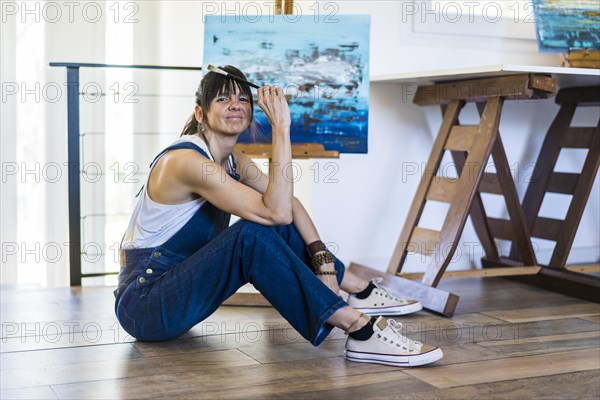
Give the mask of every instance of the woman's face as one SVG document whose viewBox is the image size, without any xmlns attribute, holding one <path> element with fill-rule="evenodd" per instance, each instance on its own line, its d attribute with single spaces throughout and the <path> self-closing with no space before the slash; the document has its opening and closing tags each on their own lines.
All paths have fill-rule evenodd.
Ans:
<svg viewBox="0 0 600 400">
<path fill-rule="evenodd" d="M 249 126 L 251 111 L 250 97 L 244 94 L 239 89 L 234 93 L 221 93 L 212 100 L 210 108 L 205 117 L 207 120 L 209 129 L 215 132 L 220 132 L 229 135 L 238 135 L 244 131 Z"/>
</svg>

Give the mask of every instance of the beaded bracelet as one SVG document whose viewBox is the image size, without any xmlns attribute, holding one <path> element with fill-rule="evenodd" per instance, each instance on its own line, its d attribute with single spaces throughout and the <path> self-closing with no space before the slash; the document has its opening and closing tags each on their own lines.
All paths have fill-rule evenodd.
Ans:
<svg viewBox="0 0 600 400">
<path fill-rule="evenodd" d="M 335 271 L 318 271 L 314 274 L 319 275 L 337 275 L 337 272 Z"/>
<path fill-rule="evenodd" d="M 314 271 L 317 272 L 320 266 L 324 264 L 332 263 L 336 263 L 334 258 L 329 251 L 325 250 L 318 253 L 312 257 L 311 262 Z"/>
</svg>

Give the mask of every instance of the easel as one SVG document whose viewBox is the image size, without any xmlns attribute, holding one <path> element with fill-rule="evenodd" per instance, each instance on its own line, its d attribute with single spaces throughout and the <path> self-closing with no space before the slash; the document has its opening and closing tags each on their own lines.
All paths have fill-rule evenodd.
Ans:
<svg viewBox="0 0 600 400">
<path fill-rule="evenodd" d="M 294 6 L 294 0 L 275 0 L 275 9 L 274 11 L 276 15 L 279 15 L 283 14 L 287 15 L 291 15 L 293 14 Z"/>
<path fill-rule="evenodd" d="M 299 159 L 322 158 L 339 158 L 339 151 L 326 150 L 322 144 L 318 143 L 296 143 L 292 145 L 292 159 Z M 224 305 L 241 306 L 270 306 L 270 304 L 260 293 L 254 292 L 250 292 L 238 291 L 223 303 Z M 267 158 L 271 163 L 271 144 L 267 143 L 238 143 L 235 147 L 252 158 Z M 294 0 L 275 0 L 275 6 L 274 11 L 276 15 L 292 15 L 294 8 Z"/>
<path fill-rule="evenodd" d="M 324 158 L 339 158 L 339 151 L 327 151 L 321 143 L 298 143 L 292 145 L 292 158 L 297 159 Z M 271 144 L 267 143 L 238 143 L 235 148 L 254 158 L 266 158 L 271 160 Z M 275 0 L 274 14 L 279 15 L 292 15 L 294 10 L 294 0 Z"/>
<path fill-rule="evenodd" d="M 565 67 L 582 68 L 593 68 L 597 69 L 600 68 L 600 51 L 596 50 L 574 50 L 569 52 L 566 54 L 562 55 L 563 60 L 561 65 Z"/>
</svg>

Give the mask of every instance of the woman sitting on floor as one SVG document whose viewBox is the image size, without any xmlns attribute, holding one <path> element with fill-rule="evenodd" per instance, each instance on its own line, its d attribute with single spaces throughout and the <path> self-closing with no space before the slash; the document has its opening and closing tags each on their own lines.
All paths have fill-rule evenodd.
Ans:
<svg viewBox="0 0 600 400">
<path fill-rule="evenodd" d="M 317 347 L 335 326 L 347 332 L 346 355 L 347 360 L 402 366 L 416 366 L 430 363 L 442 358 L 442 350 L 409 339 L 400 333 L 401 324 L 380 315 L 402 315 L 421 310 L 421 303 L 399 299 L 380 284 L 380 280 L 364 281 L 345 270 L 344 265 L 327 250 L 307 212 L 293 194 L 293 182 L 286 178 L 285 169 L 292 161 L 290 135 L 291 116 L 282 88 L 265 86 L 258 89 L 258 105 L 265 113 L 272 127 L 272 160 L 268 176 L 262 173 L 248 156 L 234 149 L 239 136 L 248 129 L 253 119 L 253 98 L 249 85 L 210 71 L 203 79 L 197 92 L 195 111 L 185 127 L 181 138 L 163 150 L 152 162 L 148 179 L 139 199 L 122 242 L 122 265 L 116 297 L 116 315 L 123 328 L 135 338 L 145 341 L 159 341 L 177 338 L 208 317 L 241 286 L 250 281 L 305 339 Z M 236 68 L 227 65 L 223 70 L 244 80 L 245 76 Z M 339 297 L 339 288 L 351 294 L 347 302 Z M 241 217 L 241 221 L 229 226 L 230 214 Z"/>
</svg>

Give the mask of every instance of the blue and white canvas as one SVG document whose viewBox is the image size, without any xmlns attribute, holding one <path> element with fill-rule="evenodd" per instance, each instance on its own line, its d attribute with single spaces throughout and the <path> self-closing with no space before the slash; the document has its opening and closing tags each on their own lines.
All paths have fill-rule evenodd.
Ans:
<svg viewBox="0 0 600 400">
<path fill-rule="evenodd" d="M 571 50 L 600 50 L 600 0 L 533 0 L 537 31 L 538 45 L 541 52 L 554 53 L 565 53 Z"/>
<path fill-rule="evenodd" d="M 322 143 L 326 150 L 336 150 L 347 153 L 367 153 L 369 88 L 369 48 L 370 16 L 335 16 L 335 21 L 315 20 L 314 16 L 293 16 L 271 15 L 249 18 L 235 16 L 208 16 L 205 21 L 204 68 L 211 64 L 216 66 L 231 65 L 238 67 L 251 82 L 283 86 L 287 94 L 295 96 L 289 101 L 292 117 L 291 138 L 293 143 Z M 255 106 L 255 115 L 262 133 L 259 142 L 270 142 L 271 134 L 270 126 L 261 110 Z M 242 134 L 239 142 L 251 142 L 250 134 Z"/>
</svg>

